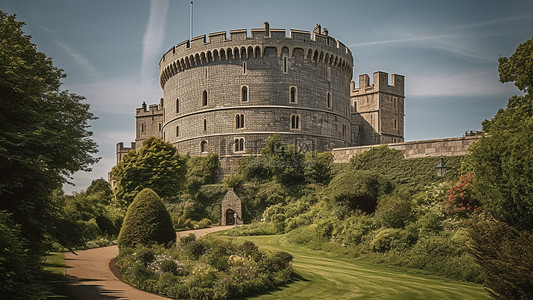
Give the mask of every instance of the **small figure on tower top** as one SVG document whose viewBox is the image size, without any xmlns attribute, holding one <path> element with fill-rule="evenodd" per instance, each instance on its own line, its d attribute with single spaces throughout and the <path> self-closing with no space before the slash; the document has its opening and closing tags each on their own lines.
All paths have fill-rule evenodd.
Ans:
<svg viewBox="0 0 533 300">
<path fill-rule="evenodd" d="M 321 26 L 320 24 L 316 24 L 316 25 L 313 31 L 314 34 L 321 34 Z"/>
</svg>

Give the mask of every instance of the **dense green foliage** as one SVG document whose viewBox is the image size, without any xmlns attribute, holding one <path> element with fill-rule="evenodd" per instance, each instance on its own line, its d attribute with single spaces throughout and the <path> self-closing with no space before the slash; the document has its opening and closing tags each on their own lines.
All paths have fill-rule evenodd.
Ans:
<svg viewBox="0 0 533 300">
<path fill-rule="evenodd" d="M 52 191 L 62 186 L 74 172 L 81 170 L 90 170 L 89 165 L 99 160 L 90 155 L 97 152 L 96 145 L 91 138 L 88 121 L 96 119 L 89 111 L 89 105 L 83 102 L 83 97 L 60 90 L 61 79 L 65 77 L 62 71 L 54 66 L 51 59 L 36 50 L 36 46 L 30 42 L 31 37 L 23 34 L 22 27 L 24 23 L 16 21 L 14 16 L 9 16 L 0 11 L 0 35 L 2 47 L 0 54 L 0 128 L 0 168 L 5 171 L 0 174 L 0 209 L 10 212 L 14 221 L 21 226 L 19 231 L 26 240 L 30 255 L 38 257 L 45 248 L 43 241 L 45 236 L 49 237 L 61 243 L 66 242 L 58 236 L 58 229 L 55 225 L 56 208 L 50 200 Z"/>
<path fill-rule="evenodd" d="M 144 141 L 142 147 L 136 151 L 130 151 L 117 166 L 112 169 L 112 177 L 115 182 L 115 194 L 117 198 L 122 204 L 123 207 L 127 207 L 138 193 L 145 188 L 151 188 L 164 199 L 168 201 L 175 199 L 179 196 L 182 191 L 185 184 L 186 166 L 186 157 L 178 154 L 176 148 L 163 140 L 152 137 Z"/>
<path fill-rule="evenodd" d="M 137 194 L 134 200 L 129 206 L 121 229 L 118 238 L 118 245 L 120 250 L 127 247 L 134 247 L 138 245 L 145 246 L 150 246 L 153 244 L 158 244 L 167 245 L 176 241 L 176 235 L 172 225 L 171 218 L 162 201 L 154 191 L 147 187 Z"/>
<path fill-rule="evenodd" d="M 533 144 L 533 95 L 511 97 L 506 109 L 501 109 L 492 120 L 483 122 L 483 128 L 488 134 L 471 147 L 471 162 L 475 173 L 474 182 L 474 190 L 479 200 L 483 205 L 484 209 L 497 219 L 524 229 L 533 230 L 533 152 L 531 148 Z"/>
<path fill-rule="evenodd" d="M 514 81 L 515 85 L 527 94 L 510 98 L 506 108 L 498 111 L 494 118 L 483 122 L 483 129 L 488 134 L 470 148 L 471 152 L 469 162 L 474 172 L 473 195 L 481 203 L 481 208 L 488 216 L 475 220 L 470 229 L 471 251 L 483 269 L 483 280 L 496 298 L 505 299 L 529 299 L 533 297 L 533 231 L 533 152 L 530 147 L 533 143 L 533 38 L 519 46 L 511 57 L 499 59 L 499 73 L 501 82 Z"/>
<path fill-rule="evenodd" d="M 329 196 L 341 206 L 347 206 L 353 210 L 359 210 L 368 213 L 374 213 L 378 197 L 382 195 L 391 193 L 394 188 L 394 184 L 389 180 L 377 173 L 369 171 L 350 170 L 342 173 L 333 178 L 328 187 Z"/>
<path fill-rule="evenodd" d="M 198 191 L 202 185 L 211 184 L 215 183 L 216 175 L 219 165 L 218 156 L 212 153 L 205 156 L 201 156 L 191 157 L 187 159 L 186 168 L 187 166 L 186 182 L 187 190 L 191 195 L 195 195 Z"/>
<path fill-rule="evenodd" d="M 357 170 L 369 170 L 376 171 L 387 176 L 403 189 L 407 189 L 413 192 L 421 191 L 429 184 L 440 180 L 436 173 L 435 168 L 440 159 L 435 157 L 430 157 L 407 159 L 404 158 L 402 151 L 388 148 L 387 146 L 378 146 L 358 155 L 353 156 L 350 161 L 351 166 Z M 448 168 L 446 178 L 453 178 L 460 174 L 463 157 L 458 156 L 454 157 L 446 157 L 445 162 Z"/>
<path fill-rule="evenodd" d="M 24 34 L 22 28 L 24 24 L 0 10 L 0 157 L 0 210 L 2 227 L 7 225 L 5 240 L 10 245 L 0 251 L 0 267 L 5 280 L 0 284 L 3 296 L 9 298 L 39 298 L 38 294 L 32 294 L 32 288 L 26 288 L 29 279 L 37 275 L 41 258 L 52 241 L 65 245 L 70 243 L 70 237 L 63 235 L 64 226 L 69 226 L 70 222 L 63 217 L 57 204 L 52 198 L 52 193 L 68 181 L 73 173 L 81 170 L 88 171 L 90 165 L 99 160 L 91 155 L 97 152 L 96 143 L 91 138 L 88 122 L 95 119 L 81 96 L 60 90 L 61 80 L 65 75 L 62 70 L 54 66 L 51 59 L 37 49 L 36 45 L 31 43 L 31 37 Z"/>
<path fill-rule="evenodd" d="M 533 299 L 533 233 L 530 231 L 519 230 L 503 222 L 492 220 L 477 219 L 473 221 L 469 232 L 472 239 L 470 246 L 472 252 L 483 268 L 483 280 L 496 298 L 505 299 Z"/>
<path fill-rule="evenodd" d="M 215 239 L 204 238 L 197 240 L 193 234 L 181 238 L 177 248 L 165 249 L 159 246 L 148 247 L 126 248 L 122 249 L 118 262 L 124 279 L 137 288 L 179 299 L 232 299 L 266 292 L 291 281 L 292 268 L 291 264 L 292 256 L 285 252 L 278 252 L 270 254 L 260 250 L 251 242 L 236 244 Z"/>
</svg>

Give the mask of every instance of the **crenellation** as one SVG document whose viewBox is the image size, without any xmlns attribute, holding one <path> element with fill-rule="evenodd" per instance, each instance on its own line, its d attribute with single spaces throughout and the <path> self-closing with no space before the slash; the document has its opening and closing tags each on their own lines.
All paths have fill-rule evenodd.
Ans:
<svg viewBox="0 0 533 300">
<path fill-rule="evenodd" d="M 277 38 L 282 39 L 286 38 L 286 30 L 284 29 L 270 29 L 270 37 L 273 38 Z"/>
<path fill-rule="evenodd" d="M 230 33 L 230 40 L 233 41 L 243 41 L 247 39 L 247 29 L 241 29 L 237 30 L 231 30 Z"/>
<path fill-rule="evenodd" d="M 292 39 L 296 39 L 304 41 L 310 41 L 311 39 L 311 33 L 308 31 L 299 30 L 291 29 L 290 32 L 290 36 Z"/>
<path fill-rule="evenodd" d="M 206 34 L 195 37 L 191 39 L 190 48 L 196 47 L 198 46 L 202 46 L 206 44 Z"/>
</svg>

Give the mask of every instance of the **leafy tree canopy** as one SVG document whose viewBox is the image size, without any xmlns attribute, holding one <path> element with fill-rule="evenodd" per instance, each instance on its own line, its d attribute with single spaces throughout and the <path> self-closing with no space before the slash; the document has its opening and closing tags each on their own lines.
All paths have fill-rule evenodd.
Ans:
<svg viewBox="0 0 533 300">
<path fill-rule="evenodd" d="M 158 138 L 153 137 L 144 141 L 142 147 L 137 151 L 131 151 L 123 158 L 122 162 L 113 168 L 112 173 L 112 177 L 115 182 L 115 194 L 123 207 L 127 207 L 138 193 L 145 188 L 151 188 L 165 200 L 170 200 L 178 196 L 182 190 L 185 182 L 186 166 L 186 156 L 179 155 L 175 147 L 170 144 Z"/>
<path fill-rule="evenodd" d="M 23 22 L 16 21 L 14 17 L 0 11 L 0 37 L 1 41 L 0 60 L 0 155 L 0 203 L 0 210 L 10 211 L 15 222 L 21 225 L 20 232 L 29 242 L 30 254 L 37 254 L 44 249 L 43 239 L 45 235 L 55 239 L 60 233 L 54 224 L 57 210 L 50 198 L 53 191 L 69 180 L 73 173 L 80 170 L 88 171 L 90 165 L 99 160 L 91 155 L 97 152 L 97 147 L 91 136 L 88 122 L 95 119 L 83 97 L 60 90 L 60 80 L 66 76 L 62 71 L 53 65 L 52 60 L 43 53 L 37 51 L 29 36 L 24 34 L 22 30 Z"/>
<path fill-rule="evenodd" d="M 511 97 L 505 109 L 500 109 L 492 120 L 484 120 L 482 129 L 489 134 L 471 147 L 471 162 L 475 172 L 474 183 L 474 190 L 484 209 L 490 213 L 497 219 L 522 229 L 533 230 L 533 152 L 530 147 L 533 143 L 533 96 L 531 92 L 533 81 L 533 39 L 519 46 L 515 53 L 509 58 L 500 58 L 500 81 L 504 82 L 516 80 L 515 84 L 522 90 L 527 91 L 525 95 Z"/>
<path fill-rule="evenodd" d="M 531 95 L 533 84 L 533 38 L 519 45 L 519 46 L 511 57 L 502 57 L 498 59 L 499 63 L 498 72 L 499 70 L 500 81 L 503 83 L 510 82 L 514 82 L 515 86 L 526 93 Z"/>
</svg>

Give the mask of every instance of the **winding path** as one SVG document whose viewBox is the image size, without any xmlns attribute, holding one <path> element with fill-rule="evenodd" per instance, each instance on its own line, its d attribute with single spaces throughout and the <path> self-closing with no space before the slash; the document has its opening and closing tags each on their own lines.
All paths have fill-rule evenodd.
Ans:
<svg viewBox="0 0 533 300">
<path fill-rule="evenodd" d="M 70 253 L 65 253 L 65 262 L 66 274 L 70 290 L 75 299 L 82 300 L 105 299 L 144 299 L 148 300 L 155 299 L 169 299 L 136 289 L 118 279 L 113 273 L 110 267 L 110 261 L 118 255 L 118 246 L 105 247 L 87 250 L 77 252 L 77 255 Z M 193 232 L 198 237 L 209 233 L 228 229 L 234 226 L 220 226 L 203 229 L 184 231 L 176 233 L 178 238 Z"/>
</svg>

